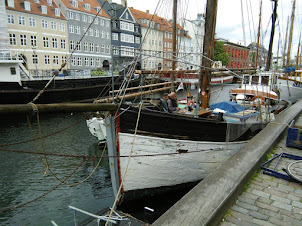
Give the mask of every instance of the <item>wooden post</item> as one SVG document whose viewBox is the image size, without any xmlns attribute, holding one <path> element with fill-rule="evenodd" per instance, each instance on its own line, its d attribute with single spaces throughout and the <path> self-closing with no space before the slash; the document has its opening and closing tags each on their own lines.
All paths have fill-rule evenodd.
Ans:
<svg viewBox="0 0 302 226">
<path fill-rule="evenodd" d="M 177 51 L 176 49 L 177 43 L 176 39 L 177 35 L 177 0 L 174 0 L 173 3 L 173 25 L 172 42 L 172 70 L 175 70 L 176 68 L 176 57 Z M 174 80 L 175 82 L 175 75 L 173 74 L 171 78 L 172 78 L 171 81 L 173 82 L 172 87 L 172 91 L 175 91 Z"/>
<path fill-rule="evenodd" d="M 201 106 L 204 110 L 205 109 L 209 107 L 210 90 L 211 70 L 210 72 L 211 65 L 211 61 L 205 58 L 213 59 L 214 53 L 214 39 L 216 23 L 217 7 L 217 0 L 207 0 L 206 17 L 205 27 L 204 44 L 203 54 L 205 57 L 202 57 L 202 64 L 205 68 L 205 72 L 204 74 L 200 74 L 200 78 L 201 100 Z"/>
<path fill-rule="evenodd" d="M 4 105 L 0 105 L 0 115 L 24 114 L 30 114 L 34 112 L 45 113 L 52 113 L 73 112 L 77 112 L 98 111 L 115 111 L 119 108 L 117 104 L 108 104 L 86 103 L 61 103 L 59 104 L 28 104 Z"/>
</svg>

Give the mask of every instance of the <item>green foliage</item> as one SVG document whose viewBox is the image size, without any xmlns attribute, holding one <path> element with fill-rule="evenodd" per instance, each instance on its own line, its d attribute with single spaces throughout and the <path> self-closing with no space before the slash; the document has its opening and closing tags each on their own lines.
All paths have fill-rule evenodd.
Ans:
<svg viewBox="0 0 302 226">
<path fill-rule="evenodd" d="M 228 65 L 230 61 L 230 54 L 226 53 L 224 47 L 224 43 L 222 41 L 218 41 L 215 43 L 214 50 L 214 61 L 221 61 L 224 66 Z"/>
</svg>

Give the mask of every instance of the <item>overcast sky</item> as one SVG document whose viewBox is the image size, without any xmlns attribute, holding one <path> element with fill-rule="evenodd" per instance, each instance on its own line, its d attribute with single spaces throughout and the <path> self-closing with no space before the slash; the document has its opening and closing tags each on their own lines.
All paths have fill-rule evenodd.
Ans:
<svg viewBox="0 0 302 226">
<path fill-rule="evenodd" d="M 244 34 L 245 34 L 246 45 L 257 41 L 257 35 L 259 20 L 260 0 L 218 0 L 218 8 L 216 28 L 217 37 L 226 39 L 232 42 L 244 44 Z M 166 18 L 171 17 L 173 0 L 128 0 L 128 6 L 144 11 L 149 10 L 152 15 L 156 11 L 157 14 Z M 277 55 L 278 40 L 281 35 L 280 49 L 283 48 L 287 22 L 287 18 L 290 17 L 292 10 L 292 4 L 293 0 L 278 0 L 278 17 L 274 41 L 274 55 Z M 262 0 L 262 5 L 261 42 L 267 50 L 268 48 L 271 29 L 271 15 L 273 11 L 273 1 L 269 0 Z M 178 15 L 182 15 L 188 19 L 195 19 L 198 13 L 205 13 L 206 0 L 178 0 L 179 4 Z M 299 35 L 302 30 L 302 0 L 296 0 L 295 21 L 293 35 L 292 57 L 297 55 L 297 48 L 299 41 Z M 112 0 L 120 4 L 121 0 Z M 242 24 L 244 20 L 244 32 Z M 243 10 L 241 10 L 241 1 Z"/>
</svg>

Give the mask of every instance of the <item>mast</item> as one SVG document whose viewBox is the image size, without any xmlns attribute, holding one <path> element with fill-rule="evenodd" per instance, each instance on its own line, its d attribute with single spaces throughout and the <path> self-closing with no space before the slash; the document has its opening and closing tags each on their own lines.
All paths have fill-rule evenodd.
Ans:
<svg viewBox="0 0 302 226">
<path fill-rule="evenodd" d="M 271 66 L 272 54 L 273 42 L 275 30 L 275 24 L 277 17 L 277 12 L 278 0 L 272 0 L 275 2 L 274 9 L 272 16 L 272 27 L 270 39 L 268 54 L 266 67 L 265 70 L 265 71 L 269 71 L 269 70 Z"/>
<path fill-rule="evenodd" d="M 177 44 L 176 40 L 177 34 L 177 0 L 173 0 L 173 20 L 172 24 L 173 28 L 172 39 L 172 70 L 175 70 L 176 68 L 176 52 L 177 54 L 176 48 Z M 175 85 L 174 84 L 175 80 L 175 76 L 173 73 L 172 78 L 172 91 L 176 90 L 175 89 Z"/>
<path fill-rule="evenodd" d="M 288 47 L 287 58 L 286 66 L 288 67 L 289 66 L 290 58 L 291 51 L 292 39 L 293 27 L 294 23 L 295 11 L 295 6 L 296 0 L 294 0 L 293 3 L 292 13 L 291 18 L 291 23 L 289 37 Z"/>
<path fill-rule="evenodd" d="M 296 60 L 296 70 L 298 70 L 299 64 L 299 56 L 300 52 L 298 51 L 300 51 L 301 37 L 301 32 L 300 34 L 299 41 L 297 53 Z M 297 73 L 296 74 L 297 76 Z"/>
<path fill-rule="evenodd" d="M 259 20 L 258 31 L 257 44 L 257 48 L 255 60 L 255 62 L 256 60 L 255 65 L 256 70 L 258 66 L 258 58 L 259 46 L 260 34 L 261 22 L 262 6 L 262 0 L 261 0 L 260 5 L 260 11 Z"/>
<path fill-rule="evenodd" d="M 287 42 L 288 35 L 288 31 L 289 27 L 288 29 L 289 23 L 289 18 L 288 16 L 286 31 L 285 41 L 284 44 L 283 59 L 283 69 L 285 66 L 285 55 L 287 48 L 287 44 L 286 46 Z"/>
<path fill-rule="evenodd" d="M 205 70 L 204 74 L 199 74 L 200 79 L 201 101 L 201 106 L 204 110 L 205 109 L 209 107 L 210 90 L 211 68 L 211 61 L 209 60 L 213 59 L 214 53 L 214 40 L 216 23 L 217 7 L 217 0 L 207 0 L 206 16 L 205 25 L 204 45 L 203 54 L 201 65 L 205 66 Z"/>
</svg>

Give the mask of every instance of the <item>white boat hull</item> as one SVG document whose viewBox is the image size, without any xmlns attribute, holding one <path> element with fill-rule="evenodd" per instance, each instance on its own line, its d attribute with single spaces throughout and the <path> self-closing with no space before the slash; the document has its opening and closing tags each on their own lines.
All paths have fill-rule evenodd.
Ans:
<svg viewBox="0 0 302 226">
<path fill-rule="evenodd" d="M 156 188 L 166 186 L 173 186 L 185 183 L 199 181 L 203 179 L 211 173 L 216 168 L 247 143 L 245 142 L 210 142 L 194 141 L 170 139 L 136 135 L 134 142 L 132 153 L 128 168 L 123 185 L 124 192 L 145 189 Z M 118 133 L 119 147 L 119 152 L 120 156 L 129 156 L 134 138 L 134 134 Z M 124 172 L 127 166 L 128 157 L 120 157 L 120 175 L 124 175 Z M 181 154 L 178 152 L 186 152 Z"/>
<path fill-rule="evenodd" d="M 285 101 L 294 103 L 298 101 L 298 100 L 302 98 L 302 82 L 298 81 L 299 80 L 285 79 L 279 78 L 278 83 L 278 87 L 280 94 L 280 100 L 285 100 Z"/>
</svg>

